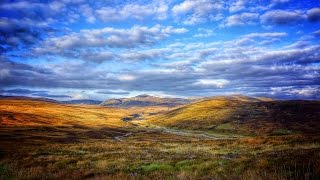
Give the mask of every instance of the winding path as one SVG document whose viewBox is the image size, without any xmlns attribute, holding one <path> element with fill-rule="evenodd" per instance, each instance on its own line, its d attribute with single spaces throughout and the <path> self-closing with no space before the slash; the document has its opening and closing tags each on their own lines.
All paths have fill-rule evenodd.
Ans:
<svg viewBox="0 0 320 180">
<path fill-rule="evenodd" d="M 129 121 L 123 120 L 126 124 L 125 128 L 129 128 L 130 126 L 140 128 L 147 131 L 156 131 L 164 133 L 172 134 L 180 136 L 184 136 L 197 138 L 200 140 L 219 140 L 223 139 L 223 140 L 239 138 L 237 137 L 228 137 L 221 135 L 215 135 L 204 132 L 199 131 L 185 130 L 175 129 L 159 126 L 153 124 L 149 124 L 149 123 L 143 120 L 135 120 Z M 115 136 L 114 139 L 118 141 L 123 141 L 122 139 L 126 137 L 130 136 L 134 134 L 133 132 L 129 132 L 123 135 Z"/>
</svg>

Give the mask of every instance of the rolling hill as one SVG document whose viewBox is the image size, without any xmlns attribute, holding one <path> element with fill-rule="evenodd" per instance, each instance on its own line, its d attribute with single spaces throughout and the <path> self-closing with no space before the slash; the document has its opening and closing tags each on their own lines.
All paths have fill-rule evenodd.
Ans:
<svg viewBox="0 0 320 180">
<path fill-rule="evenodd" d="M 0 99 L 0 179 L 164 179 L 168 177 L 172 179 L 319 179 L 320 140 L 319 127 L 319 101 L 272 101 L 268 99 L 239 96 L 208 98 L 197 100 L 190 104 L 171 108 L 160 106 L 131 107 L 127 109 L 92 105 L 73 105 L 42 99 L 15 97 L 8 97 Z"/>
<path fill-rule="evenodd" d="M 190 100 L 179 98 L 164 98 L 148 95 L 140 95 L 130 98 L 111 99 L 107 100 L 100 104 L 103 106 L 112 107 L 120 107 L 124 108 L 135 107 L 140 107 L 155 106 L 172 107 L 182 105 L 189 103 L 190 103 Z"/>
<path fill-rule="evenodd" d="M 13 126 L 45 125 L 73 125 L 96 126 L 102 125 L 115 126 L 123 126 L 126 124 L 120 119 L 130 113 L 123 109 L 118 109 L 98 106 L 90 105 L 73 105 L 63 104 L 53 101 L 51 101 L 40 99 L 33 98 L 15 97 L 0 98 L 0 125 Z"/>
<path fill-rule="evenodd" d="M 149 123 L 157 125 L 180 129 L 199 130 L 234 133 L 257 134 L 286 134 L 303 132 L 301 133 L 319 133 L 320 123 L 320 101 L 307 101 L 303 100 L 281 101 L 271 101 L 270 99 L 256 98 L 252 98 L 241 96 L 237 96 L 235 97 L 216 97 L 196 102 L 185 106 L 148 119 Z"/>
</svg>

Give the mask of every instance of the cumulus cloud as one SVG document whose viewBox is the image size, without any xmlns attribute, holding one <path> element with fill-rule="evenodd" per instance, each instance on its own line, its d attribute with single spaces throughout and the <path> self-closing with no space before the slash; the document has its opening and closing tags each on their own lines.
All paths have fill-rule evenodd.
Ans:
<svg viewBox="0 0 320 180">
<path fill-rule="evenodd" d="M 137 79 L 137 77 L 136 76 L 127 74 L 122 74 L 124 75 L 121 75 L 117 78 L 121 81 L 132 81 Z"/>
<path fill-rule="evenodd" d="M 277 96 L 283 98 L 293 98 L 312 99 L 318 99 L 320 98 L 319 93 L 320 95 L 320 87 L 318 86 L 308 86 L 304 87 L 298 86 L 287 86 L 283 87 L 271 87 L 271 95 Z"/>
<path fill-rule="evenodd" d="M 14 50 L 24 49 L 28 49 L 35 46 L 47 37 L 52 35 L 59 30 L 63 32 L 61 26 L 56 26 L 57 23 L 66 24 L 77 21 L 82 15 L 86 17 L 89 22 L 94 22 L 95 18 L 92 12 L 92 8 L 88 4 L 84 4 L 84 2 L 74 1 L 52 1 L 48 2 L 36 1 L 28 1 L 22 0 L 13 2 L 5 1 L 0 4 L 0 11 L 2 12 L 0 16 L 0 51 L 6 52 Z"/>
<path fill-rule="evenodd" d="M 106 22 L 113 21 L 118 21 L 132 18 L 135 19 L 142 20 L 146 18 L 147 17 L 154 17 L 159 20 L 163 20 L 167 18 L 168 5 L 162 1 L 156 2 L 158 1 L 155 1 L 150 4 L 143 4 L 145 5 L 133 3 L 124 5 L 124 6 L 116 8 L 112 7 L 103 7 L 97 10 L 96 11 L 97 16 L 102 20 Z"/>
<path fill-rule="evenodd" d="M 113 60 L 117 58 L 117 55 L 111 52 L 101 51 L 97 52 L 90 52 L 84 53 L 80 55 L 80 58 L 84 60 L 97 63 L 101 63 L 105 61 L 109 61 Z"/>
<path fill-rule="evenodd" d="M 88 99 L 91 97 L 84 91 L 80 91 L 82 92 L 73 92 L 69 93 L 69 95 L 72 100 L 77 100 Z"/>
<path fill-rule="evenodd" d="M 138 26 L 134 26 L 129 29 L 118 29 L 109 27 L 100 29 L 82 30 L 78 33 L 73 33 L 59 37 L 50 38 L 43 42 L 42 47 L 32 49 L 34 54 L 55 54 L 57 55 L 75 58 L 80 58 L 88 61 L 97 62 L 101 62 L 115 59 L 119 56 L 111 52 L 102 51 L 94 52 L 82 52 L 81 49 L 100 48 L 125 48 L 129 49 L 147 45 L 149 46 L 154 44 L 168 37 L 173 34 L 182 34 L 187 32 L 188 30 L 184 28 L 175 28 L 171 26 L 166 26 L 156 25 L 152 27 Z M 131 54 L 127 53 L 120 56 L 130 58 L 130 55 L 134 59 L 146 59 L 150 56 L 157 56 L 158 52 L 150 52 L 146 54 Z"/>
<path fill-rule="evenodd" d="M 244 36 L 244 37 L 249 38 L 281 38 L 287 36 L 288 34 L 284 32 L 270 32 L 272 33 L 268 32 L 270 33 L 251 33 Z"/>
<path fill-rule="evenodd" d="M 205 28 L 199 28 L 197 29 L 198 33 L 192 36 L 197 38 L 200 37 L 198 38 L 208 37 L 216 35 L 214 32 L 214 30 Z"/>
<path fill-rule="evenodd" d="M 319 56 L 320 48 L 315 25 L 319 20 L 318 15 L 319 8 L 310 5 L 301 7 L 299 3 L 287 0 L 255 1 L 242 0 L 222 1 L 207 0 L 155 1 L 125 1 L 120 3 L 116 1 L 55 1 L 49 2 L 20 0 L 12 2 L 6 1 L 0 3 L 0 81 L 2 92 L 10 93 L 23 93 L 40 97 L 83 99 L 106 94 L 122 96 L 130 93 L 149 92 L 183 96 L 203 96 L 236 93 L 251 95 L 259 94 L 274 97 L 318 99 L 320 79 Z M 187 25 L 199 25 L 196 27 L 177 27 L 179 23 Z M 280 27 L 271 31 L 272 25 L 292 25 Z M 55 94 L 48 90 L 41 93 L 41 89 L 54 89 Z"/>
<path fill-rule="evenodd" d="M 302 49 L 298 47 L 297 49 L 293 49 L 279 50 L 270 51 L 261 55 L 256 58 L 261 61 L 265 61 L 268 59 L 272 59 L 274 63 L 275 62 L 282 63 L 289 63 L 306 64 L 310 64 L 318 62 L 320 58 L 320 54 L 316 52 L 320 51 L 320 45 L 317 45 L 313 46 L 308 46 Z"/>
<path fill-rule="evenodd" d="M 9 76 L 10 72 L 8 69 L 1 69 L 0 72 L 0 79 L 4 79 Z"/>
<path fill-rule="evenodd" d="M 222 2 L 221 1 L 201 0 L 196 1 L 190 0 L 186 0 L 182 2 L 173 6 L 172 11 L 173 15 L 176 17 L 184 19 L 184 24 L 191 25 L 202 23 L 203 23 L 209 20 L 216 20 L 221 18 L 221 14 L 218 13 L 223 10 L 224 7 Z"/>
<path fill-rule="evenodd" d="M 267 11 L 267 12 L 260 16 L 260 19 L 261 23 L 265 24 L 278 25 L 286 25 L 296 23 L 304 19 L 305 17 L 303 13 L 299 11 L 278 10 L 270 10 L 272 11 Z"/>
<path fill-rule="evenodd" d="M 229 8 L 229 11 L 232 12 L 236 12 L 244 9 L 247 2 L 247 0 L 237 0 L 231 4 Z"/>
<path fill-rule="evenodd" d="M 247 13 L 238 14 L 230 16 L 225 20 L 225 23 L 221 26 L 235 26 L 250 25 L 255 24 L 257 19 L 259 18 L 259 14 L 257 13 L 251 13 L 245 12 Z"/>
<path fill-rule="evenodd" d="M 4 17 L 0 19 L 0 46 L 4 47 L 3 48 L 2 51 L 17 50 L 15 49 L 24 48 L 28 48 L 32 45 L 39 41 L 41 38 L 41 32 L 44 31 L 48 31 L 52 30 L 45 25 L 41 26 L 42 25 L 34 26 L 30 24 L 33 23 L 37 23 L 32 20 L 28 19 L 25 19 L 21 21 Z"/>
<path fill-rule="evenodd" d="M 165 48 L 161 49 L 153 49 L 142 51 L 130 51 L 122 53 L 119 58 L 123 60 L 130 61 L 136 61 L 151 60 L 156 58 L 160 58 L 165 56 L 166 53 L 170 51 L 169 49 Z"/>
<path fill-rule="evenodd" d="M 171 26 L 166 26 L 156 25 L 150 28 L 143 26 L 134 26 L 129 29 L 118 29 L 109 27 L 100 29 L 87 30 L 83 30 L 79 33 L 72 33 L 72 34 L 56 38 L 51 38 L 45 42 L 45 46 L 50 47 L 55 47 L 59 49 L 68 49 L 86 47 L 106 47 L 104 46 L 123 48 L 130 48 L 141 45 L 146 44 L 150 45 L 172 34 L 182 34 L 188 31 L 184 28 L 174 28 Z"/>
<path fill-rule="evenodd" d="M 307 19 L 312 22 L 316 22 L 320 21 L 320 8 L 311 8 L 313 9 L 309 9 L 307 12 Z"/>
<path fill-rule="evenodd" d="M 84 5 L 80 5 L 80 7 L 79 7 L 81 11 L 86 18 L 87 22 L 92 23 L 94 23 L 96 20 L 96 18 L 94 14 L 94 10 L 87 4 L 82 4 Z"/>
<path fill-rule="evenodd" d="M 310 86 L 319 83 L 319 67 L 311 65 L 320 59 L 316 54 L 319 50 L 319 46 L 307 46 L 303 48 L 274 50 L 261 48 L 262 47 L 249 48 L 245 46 L 235 48 L 234 42 L 226 42 L 206 44 L 187 44 L 179 46 L 177 44 L 170 46 L 171 52 L 180 53 L 184 52 L 185 48 L 190 49 L 194 48 L 189 54 L 189 59 L 199 59 L 199 61 L 191 61 L 184 64 L 178 62 L 183 62 L 184 58 L 171 66 L 166 66 L 145 70 L 138 69 L 134 71 L 126 71 L 118 73 L 111 73 L 105 70 L 98 70 L 90 68 L 87 64 L 64 64 L 47 67 L 53 70 L 48 75 L 44 69 L 40 70 L 33 67 L 17 63 L 13 66 L 7 66 L 10 70 L 15 72 L 0 82 L 6 86 L 10 86 L 10 82 L 14 81 L 13 85 L 45 87 L 78 88 L 100 89 L 99 92 L 107 92 L 111 89 L 121 89 L 120 92 L 133 91 L 141 91 L 146 92 L 150 91 L 165 92 L 168 94 L 191 95 L 209 95 L 213 93 L 218 94 L 230 93 L 235 92 L 254 95 L 260 92 L 270 92 L 269 86 L 274 86 L 280 87 L 289 86 Z M 277 37 L 282 36 L 277 34 L 261 35 L 253 34 L 248 37 Z M 291 98 L 298 96 L 293 93 L 287 96 Z M 33 74 L 31 77 L 26 74 Z M 198 58 L 201 56 L 208 58 Z M 6 62 L 12 65 L 12 62 Z M 169 50 L 167 54 L 171 54 Z"/>
<path fill-rule="evenodd" d="M 226 86 L 226 85 L 230 83 L 228 80 L 222 79 L 199 79 L 201 80 L 196 80 L 198 81 L 194 83 L 195 85 L 206 86 L 213 86 L 218 88 L 222 88 Z"/>
</svg>

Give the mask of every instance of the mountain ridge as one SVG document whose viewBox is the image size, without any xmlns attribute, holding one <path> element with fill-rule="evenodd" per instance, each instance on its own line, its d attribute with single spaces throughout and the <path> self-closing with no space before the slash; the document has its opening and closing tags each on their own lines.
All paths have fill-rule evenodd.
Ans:
<svg viewBox="0 0 320 180">
<path fill-rule="evenodd" d="M 109 99 L 101 103 L 100 105 L 110 107 L 121 107 L 125 108 L 137 106 L 137 107 L 156 106 L 173 107 L 190 103 L 192 101 L 190 100 L 181 98 L 177 98 L 161 97 L 151 95 L 143 94 L 142 94 L 137 96 L 129 98 L 115 98 Z"/>
</svg>

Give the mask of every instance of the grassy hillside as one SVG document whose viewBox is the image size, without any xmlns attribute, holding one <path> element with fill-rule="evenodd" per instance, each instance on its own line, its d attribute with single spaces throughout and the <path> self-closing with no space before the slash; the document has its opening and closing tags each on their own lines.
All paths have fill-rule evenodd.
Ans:
<svg viewBox="0 0 320 180">
<path fill-rule="evenodd" d="M 249 99 L 242 97 L 232 98 L 218 98 L 195 103 L 175 110 L 162 107 L 137 107 L 125 109 L 108 108 L 99 106 L 81 105 L 65 105 L 54 102 L 29 99 L 0 99 L 0 179 L 320 179 L 320 134 L 316 131 L 319 127 L 318 114 L 319 102 L 302 101 L 284 102 L 265 102 L 258 99 Z M 253 132 L 270 130 L 275 127 L 280 128 L 273 136 L 232 136 L 236 130 L 249 130 L 252 125 Z M 157 128 L 141 126 L 123 120 L 133 118 L 139 122 L 152 121 L 151 123 L 169 126 L 176 128 L 188 128 L 191 130 L 172 130 L 172 128 Z M 283 128 L 295 128 L 306 133 L 289 133 Z M 209 130 L 225 133 L 221 136 L 208 133 Z M 234 129 L 237 124 L 240 129 Z M 193 131 L 199 129 L 205 131 Z"/>
<path fill-rule="evenodd" d="M 50 125 L 75 125 L 96 126 L 105 125 L 118 127 L 123 126 L 126 124 L 120 119 L 124 116 L 130 114 L 127 110 L 111 108 L 89 105 L 71 105 L 61 104 L 53 102 L 43 101 L 35 99 L 19 99 L 9 98 L 7 99 L 0 99 L 0 125 L 13 126 Z"/>
<path fill-rule="evenodd" d="M 218 132 L 235 132 L 251 134 L 286 134 L 303 132 L 301 133 L 318 133 L 318 129 L 320 128 L 320 101 L 266 101 L 263 99 L 256 99 L 241 97 L 234 98 L 224 97 L 218 97 L 205 100 L 188 105 L 151 118 L 147 121 L 153 124 L 175 128 L 199 130 L 210 130 Z"/>
</svg>

